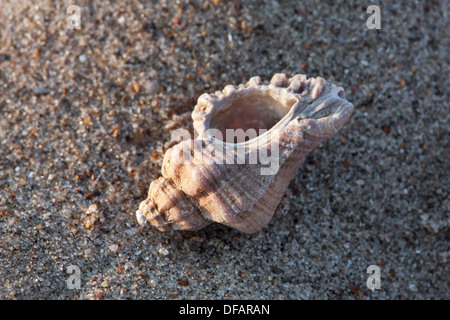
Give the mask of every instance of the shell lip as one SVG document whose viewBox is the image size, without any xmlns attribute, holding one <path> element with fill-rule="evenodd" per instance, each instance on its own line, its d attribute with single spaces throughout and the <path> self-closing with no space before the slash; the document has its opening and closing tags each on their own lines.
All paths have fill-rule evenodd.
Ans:
<svg viewBox="0 0 450 320">
<path fill-rule="evenodd" d="M 342 87 L 337 87 L 332 84 L 331 92 L 326 95 L 326 99 L 322 99 L 320 98 L 315 101 L 311 103 L 306 103 L 303 108 L 299 108 L 296 112 L 301 118 L 306 119 L 317 119 L 315 120 L 331 117 L 346 117 L 347 114 L 353 112 L 353 104 L 346 100 L 344 91 Z"/>
</svg>

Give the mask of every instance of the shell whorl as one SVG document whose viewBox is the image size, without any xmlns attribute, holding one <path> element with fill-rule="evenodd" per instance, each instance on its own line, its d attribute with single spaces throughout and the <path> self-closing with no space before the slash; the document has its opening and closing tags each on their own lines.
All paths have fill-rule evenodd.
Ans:
<svg viewBox="0 0 450 320">
<path fill-rule="evenodd" d="M 213 222 L 221 223 L 247 233 L 259 231 L 269 223 L 289 183 L 308 153 L 314 149 L 323 141 L 336 134 L 353 112 L 353 105 L 346 100 L 343 89 L 332 84 L 319 77 L 307 79 L 305 75 L 296 75 L 288 79 L 284 74 L 275 74 L 269 83 L 263 83 L 259 77 L 252 77 L 247 83 L 236 86 L 228 85 L 221 91 L 200 96 L 192 114 L 194 130 L 197 135 L 194 139 L 185 140 L 166 151 L 162 167 L 162 176 L 150 185 L 148 198 L 141 203 L 137 216 L 161 230 L 175 229 L 198 230 Z M 239 128 L 244 131 L 248 127 L 267 127 L 268 131 L 246 141 L 238 142 L 219 139 L 210 131 L 219 132 Z M 265 155 L 274 156 L 271 163 L 267 163 Z"/>
</svg>

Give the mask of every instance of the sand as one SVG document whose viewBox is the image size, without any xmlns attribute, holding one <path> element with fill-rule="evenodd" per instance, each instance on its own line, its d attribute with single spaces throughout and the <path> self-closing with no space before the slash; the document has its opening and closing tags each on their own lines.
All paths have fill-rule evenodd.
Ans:
<svg viewBox="0 0 450 320">
<path fill-rule="evenodd" d="M 449 107 L 449 31 L 448 8 L 445 1 L 391 2 L 381 1 L 381 29 L 367 29 L 367 4 L 354 1 L 130 1 L 75 1 L 81 8 L 81 29 L 68 29 L 66 10 L 71 1 L 15 1 L 2 1 L 0 18 L 0 299 L 449 299 L 450 214 Z M 355 112 L 338 135 L 318 146 L 308 157 L 287 190 L 268 227 L 251 236 L 215 223 L 198 232 L 160 232 L 153 228 L 139 226 L 134 215 L 140 202 L 145 199 L 150 182 L 160 175 L 161 163 L 173 129 L 180 127 L 191 128 L 190 114 L 200 93 L 219 91 L 226 85 L 243 83 L 256 74 L 267 81 L 277 72 L 322 77 L 345 88 L 347 99 L 355 105 Z M 381 289 L 369 290 L 366 284 L 370 264 L 380 267 Z M 79 267 L 79 288 L 71 286 L 70 279 L 73 266 Z"/>
</svg>

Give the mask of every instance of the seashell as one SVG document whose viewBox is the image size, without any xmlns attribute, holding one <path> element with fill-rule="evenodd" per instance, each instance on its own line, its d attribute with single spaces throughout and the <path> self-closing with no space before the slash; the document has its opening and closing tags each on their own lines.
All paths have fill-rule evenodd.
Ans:
<svg viewBox="0 0 450 320">
<path fill-rule="evenodd" d="M 308 78 L 300 73 L 289 79 L 282 73 L 274 75 L 269 83 L 263 83 L 260 77 L 253 77 L 244 85 L 235 86 L 227 85 L 221 92 L 201 95 L 192 114 L 193 124 L 196 136 L 192 139 L 188 137 L 165 152 L 162 168 L 162 176 L 151 183 L 147 199 L 142 201 L 136 214 L 139 224 L 149 223 L 160 230 L 198 230 L 215 221 L 246 233 L 257 232 L 269 223 L 288 185 L 307 155 L 323 141 L 336 134 L 352 114 L 354 107 L 345 98 L 343 89 L 320 78 Z"/>
</svg>

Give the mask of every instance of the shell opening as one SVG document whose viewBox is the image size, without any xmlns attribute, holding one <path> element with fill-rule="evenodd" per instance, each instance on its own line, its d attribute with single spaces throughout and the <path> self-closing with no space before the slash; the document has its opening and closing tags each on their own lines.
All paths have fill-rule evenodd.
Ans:
<svg viewBox="0 0 450 320">
<path fill-rule="evenodd" d="M 289 111 L 297 101 L 293 95 L 277 99 L 276 98 L 279 94 L 269 90 L 265 91 L 252 90 L 250 89 L 225 102 L 226 104 L 211 116 L 210 128 L 216 129 L 220 131 L 221 135 L 215 137 L 216 139 L 230 143 L 235 143 L 247 141 L 269 130 L 279 122 Z M 232 135 L 226 129 L 232 129 Z"/>
</svg>

